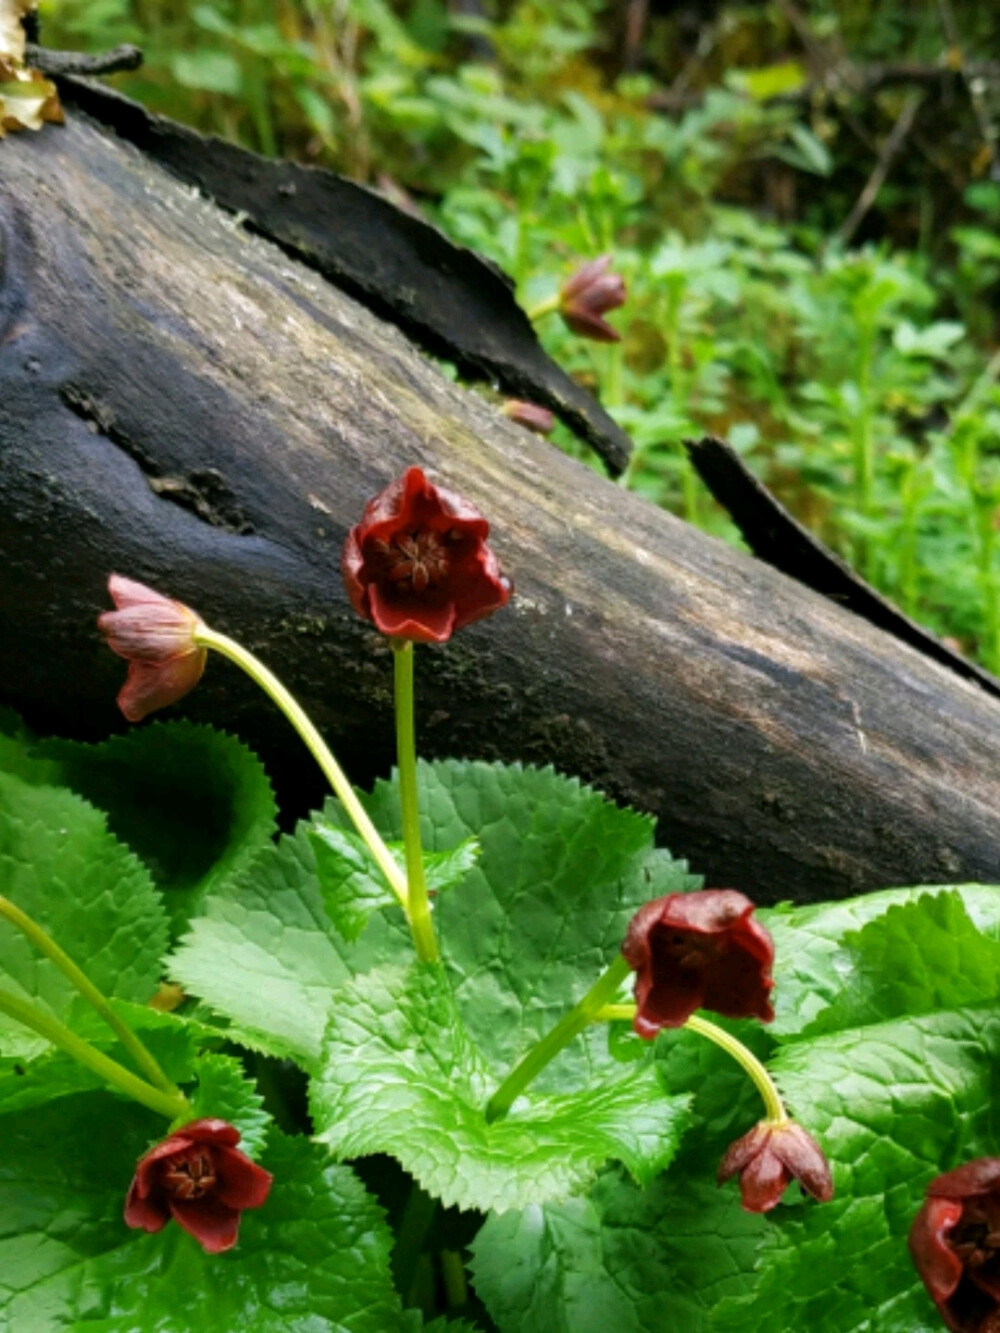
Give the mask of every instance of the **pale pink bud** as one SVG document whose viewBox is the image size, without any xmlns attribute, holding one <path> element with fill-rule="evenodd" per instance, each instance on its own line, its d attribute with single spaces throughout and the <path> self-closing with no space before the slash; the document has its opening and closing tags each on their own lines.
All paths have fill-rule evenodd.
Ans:
<svg viewBox="0 0 1000 1333">
<path fill-rule="evenodd" d="M 503 405 L 502 410 L 506 416 L 515 422 L 538 434 L 547 435 L 555 428 L 555 417 L 551 411 L 537 404 L 528 401 L 509 399 Z"/>
<path fill-rule="evenodd" d="M 167 598 L 135 581 L 114 574 L 109 577 L 109 591 L 117 609 L 103 613 L 98 619 L 98 627 L 112 650 L 129 663 L 128 675 L 117 701 L 126 719 L 136 723 L 152 712 L 178 701 L 199 682 L 205 665 L 208 650 L 196 641 L 195 633 L 204 624 L 192 610 L 180 602 Z"/>
</svg>

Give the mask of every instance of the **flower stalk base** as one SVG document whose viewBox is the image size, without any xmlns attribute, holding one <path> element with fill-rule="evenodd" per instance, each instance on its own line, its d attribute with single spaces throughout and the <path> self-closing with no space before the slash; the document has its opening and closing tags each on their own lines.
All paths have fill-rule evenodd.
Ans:
<svg viewBox="0 0 1000 1333">
<path fill-rule="evenodd" d="M 488 1124 L 504 1117 L 518 1096 L 558 1054 L 571 1041 L 593 1023 L 620 989 L 630 972 L 629 965 L 618 955 L 586 995 L 536 1044 L 510 1073 L 487 1103 L 485 1114 Z"/>
</svg>

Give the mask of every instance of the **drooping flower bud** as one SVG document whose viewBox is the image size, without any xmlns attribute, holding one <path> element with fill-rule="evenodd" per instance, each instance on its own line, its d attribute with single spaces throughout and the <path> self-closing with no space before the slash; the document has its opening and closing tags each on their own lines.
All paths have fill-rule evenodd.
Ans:
<svg viewBox="0 0 1000 1333">
<path fill-rule="evenodd" d="M 141 1157 L 127 1197 L 124 1214 L 126 1225 L 149 1232 L 159 1232 L 172 1218 L 209 1253 L 221 1253 L 233 1247 L 237 1240 L 242 1211 L 260 1207 L 266 1200 L 274 1177 L 236 1148 L 241 1136 L 235 1127 L 221 1119 L 202 1119 L 184 1125 Z"/>
<path fill-rule="evenodd" d="M 537 434 L 548 435 L 555 427 L 555 417 L 551 411 L 537 404 L 521 400 L 509 399 L 504 402 L 502 410 L 507 417 Z"/>
<path fill-rule="evenodd" d="M 620 333 L 601 316 L 623 305 L 628 295 L 622 275 L 609 271 L 614 258 L 609 254 L 605 254 L 585 264 L 566 280 L 560 289 L 559 310 L 566 325 L 579 336 L 602 342 L 620 342 Z"/>
<path fill-rule="evenodd" d="M 453 492 L 432 484 L 419 467 L 411 467 L 369 502 L 360 523 L 349 531 L 342 558 L 343 581 L 355 611 L 395 639 L 443 643 L 456 631 L 506 605 L 512 590 L 486 540 L 490 524 L 470 502 Z"/>
<path fill-rule="evenodd" d="M 118 704 L 127 719 L 135 723 L 152 712 L 177 701 L 192 689 L 202 677 L 208 650 L 195 641 L 195 631 L 203 624 L 197 614 L 181 603 L 165 597 L 141 584 L 118 575 L 110 575 L 108 588 L 117 609 L 103 613 L 98 619 L 98 627 L 112 650 L 128 661 L 129 667 L 126 682 L 118 696 Z"/>
<path fill-rule="evenodd" d="M 637 1006 L 634 1027 L 639 1036 L 651 1038 L 664 1027 L 681 1027 L 696 1009 L 704 1008 L 731 1018 L 755 1017 L 768 1023 L 775 1016 L 768 997 L 772 987 L 773 943 L 767 931 L 753 917 L 754 903 L 736 890 L 712 889 L 662 897 L 642 906 L 630 922 L 621 951 L 636 975 L 634 994 Z"/>
<path fill-rule="evenodd" d="M 763 1121 L 729 1147 L 719 1167 L 718 1180 L 720 1185 L 738 1173 L 743 1208 L 749 1212 L 764 1213 L 775 1207 L 793 1179 L 798 1181 L 808 1193 L 821 1202 L 828 1202 L 833 1196 L 833 1184 L 828 1162 L 816 1141 L 796 1122 L 788 1120 L 778 1125 Z"/>
<path fill-rule="evenodd" d="M 927 1186 L 926 1198 L 910 1230 L 909 1246 L 917 1271 L 951 1333 L 998 1333 L 1000 1329 L 1000 1158 L 979 1158 L 937 1177 Z"/>
</svg>

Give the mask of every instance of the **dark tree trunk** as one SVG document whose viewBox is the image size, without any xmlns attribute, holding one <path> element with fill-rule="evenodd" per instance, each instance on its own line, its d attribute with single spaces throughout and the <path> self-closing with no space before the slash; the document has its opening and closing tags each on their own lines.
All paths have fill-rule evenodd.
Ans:
<svg viewBox="0 0 1000 1333">
<path fill-rule="evenodd" d="M 66 128 L 9 137 L 0 148 L 0 696 L 43 727 L 98 737 L 119 724 L 113 701 L 124 667 L 101 645 L 93 625 L 113 569 L 193 604 L 210 623 L 240 638 L 284 676 L 360 781 L 391 765 L 390 650 L 349 611 L 337 571 L 342 540 L 369 497 L 407 464 L 419 463 L 476 502 L 494 522 L 494 544 L 519 589 L 511 608 L 419 657 L 419 723 L 424 753 L 553 763 L 660 817 L 660 838 L 716 883 L 737 886 L 764 900 L 835 896 L 884 885 L 1000 878 L 1000 700 L 763 564 L 710 539 L 604 480 L 504 419 L 489 400 L 452 384 L 395 329 L 174 180 L 135 150 L 74 116 Z M 259 747 L 295 801 L 318 793 L 305 753 L 259 693 L 224 662 L 214 661 L 184 711 L 237 732 Z"/>
</svg>

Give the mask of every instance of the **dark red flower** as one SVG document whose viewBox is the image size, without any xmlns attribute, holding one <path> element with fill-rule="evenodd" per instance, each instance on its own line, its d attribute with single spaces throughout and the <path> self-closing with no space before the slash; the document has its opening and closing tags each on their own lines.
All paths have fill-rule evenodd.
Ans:
<svg viewBox="0 0 1000 1333">
<path fill-rule="evenodd" d="M 979 1158 L 935 1178 L 927 1187 L 925 1200 L 910 1230 L 909 1246 L 917 1271 L 951 1333 L 1000 1333 L 1000 1158 Z"/>
<path fill-rule="evenodd" d="M 234 1126 L 220 1119 L 201 1119 L 183 1126 L 140 1158 L 126 1201 L 124 1215 L 127 1226 L 158 1233 L 173 1218 L 209 1253 L 220 1253 L 235 1246 L 242 1210 L 260 1207 L 267 1198 L 273 1177 L 235 1148 L 241 1136 Z"/>
<path fill-rule="evenodd" d="M 729 1147 L 719 1167 L 718 1180 L 720 1185 L 738 1173 L 743 1208 L 749 1212 L 764 1213 L 774 1208 L 793 1179 L 798 1180 L 806 1191 L 821 1202 L 828 1202 L 834 1193 L 829 1165 L 820 1147 L 804 1129 L 792 1120 L 777 1124 L 763 1121 Z"/>
<path fill-rule="evenodd" d="M 539 434 L 548 435 L 555 427 L 555 417 L 551 411 L 537 404 L 526 401 L 509 399 L 503 405 L 502 410 L 510 419 Z"/>
<path fill-rule="evenodd" d="M 469 501 L 450 491 L 433 485 L 418 466 L 410 468 L 369 502 L 360 523 L 349 531 L 342 558 L 342 574 L 353 608 L 387 635 L 403 640 L 445 642 L 454 631 L 497 610 L 509 600 L 511 589 L 486 541 L 490 524 Z"/>
<path fill-rule="evenodd" d="M 126 681 L 118 696 L 118 704 L 127 719 L 135 723 L 150 713 L 177 701 L 192 689 L 202 677 L 208 650 L 197 643 L 194 636 L 202 621 L 194 612 L 181 603 L 165 597 L 137 582 L 112 574 L 109 579 L 109 591 L 117 609 L 103 613 L 98 619 L 98 627 L 105 636 L 109 647 L 130 664 Z"/>
<path fill-rule="evenodd" d="M 618 342 L 621 334 L 601 316 L 605 313 L 621 306 L 626 302 L 627 293 L 623 276 L 609 271 L 613 258 L 609 253 L 582 265 L 561 287 L 559 310 L 566 325 L 579 336 L 602 342 Z"/>
<path fill-rule="evenodd" d="M 644 905 L 632 919 L 621 951 L 636 975 L 634 994 L 638 1008 L 633 1027 L 640 1036 L 651 1039 L 661 1028 L 682 1026 L 696 1009 L 705 1008 L 731 1018 L 755 1017 L 767 1022 L 775 1017 L 768 997 L 772 987 L 773 943 L 767 931 L 753 918 L 754 904 L 738 891 L 712 889 L 683 894 L 671 894 Z"/>
</svg>

